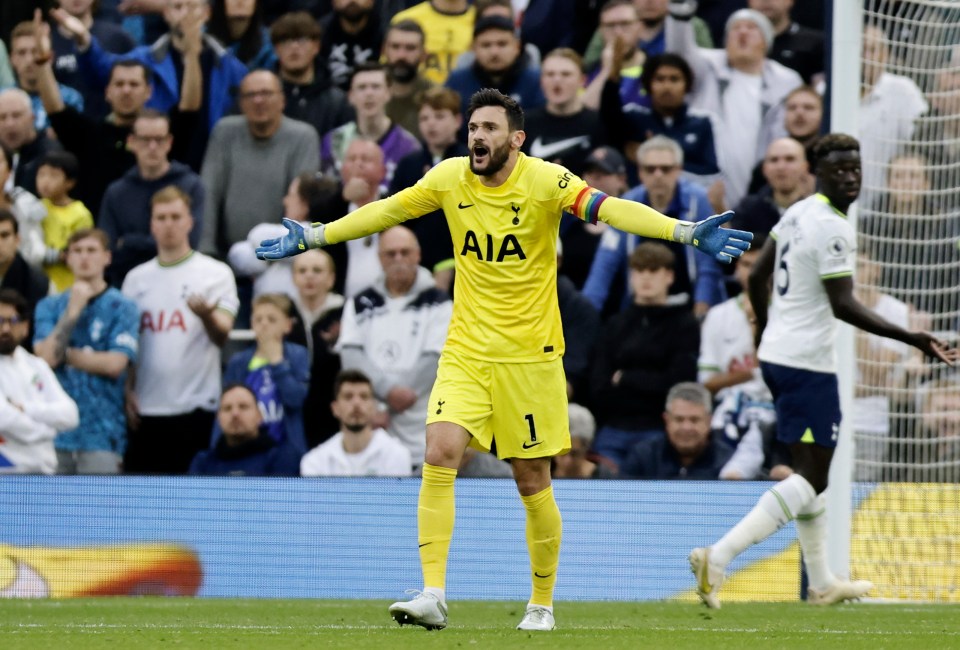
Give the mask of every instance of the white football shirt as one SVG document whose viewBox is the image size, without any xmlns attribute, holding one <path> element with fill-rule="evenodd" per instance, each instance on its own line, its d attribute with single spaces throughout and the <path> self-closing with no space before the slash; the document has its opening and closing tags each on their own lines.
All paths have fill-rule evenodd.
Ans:
<svg viewBox="0 0 960 650">
<path fill-rule="evenodd" d="M 197 293 L 219 309 L 236 315 L 239 303 L 233 272 L 227 265 L 198 252 L 192 252 L 186 259 L 169 265 L 161 265 L 156 258 L 134 268 L 125 278 L 122 293 L 136 302 L 140 311 L 140 355 L 136 378 L 136 390 L 141 414 L 149 416 L 164 416 L 188 413 L 198 408 L 213 411 L 217 408 L 221 386 L 221 349 L 209 339 L 202 322 L 187 305 L 187 297 Z"/>
<path fill-rule="evenodd" d="M 816 194 L 791 206 L 770 233 L 776 242 L 776 259 L 773 280 L 772 300 L 767 323 L 758 352 L 760 360 L 791 367 L 821 372 L 836 372 L 836 355 L 834 347 L 836 324 L 823 280 L 853 275 L 855 260 L 856 234 L 843 213 L 839 212 L 823 194 Z"/>
</svg>

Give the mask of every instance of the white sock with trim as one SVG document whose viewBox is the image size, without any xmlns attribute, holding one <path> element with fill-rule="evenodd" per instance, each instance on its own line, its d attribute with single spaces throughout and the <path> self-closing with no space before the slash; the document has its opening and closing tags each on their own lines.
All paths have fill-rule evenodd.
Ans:
<svg viewBox="0 0 960 650">
<path fill-rule="evenodd" d="M 826 503 L 824 494 L 820 494 L 811 502 L 797 512 L 796 521 L 797 534 L 803 553 L 803 558 L 809 580 L 809 586 L 821 592 L 831 585 L 837 579 L 829 568 L 826 543 L 827 535 L 827 519 L 825 515 L 825 509 Z"/>
<path fill-rule="evenodd" d="M 805 506 L 817 496 L 813 488 L 800 474 L 793 474 L 773 487 L 762 495 L 753 509 L 717 542 L 711 547 L 710 563 L 718 567 L 726 567 L 735 557 L 754 544 L 765 539 L 778 530 L 789 521 Z"/>
</svg>

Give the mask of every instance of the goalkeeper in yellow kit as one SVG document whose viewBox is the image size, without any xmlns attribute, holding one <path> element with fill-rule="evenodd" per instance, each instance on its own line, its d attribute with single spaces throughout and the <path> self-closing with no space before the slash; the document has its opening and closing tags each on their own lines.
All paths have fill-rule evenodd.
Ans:
<svg viewBox="0 0 960 650">
<path fill-rule="evenodd" d="M 647 237 L 688 243 L 727 263 L 747 249 L 753 234 L 719 227 L 733 215 L 729 212 L 698 223 L 678 221 L 641 204 L 604 195 L 561 166 L 519 153 L 524 140 L 522 108 L 512 99 L 491 88 L 474 93 L 467 111 L 469 157 L 448 159 L 429 170 L 415 186 L 365 206 L 336 221 L 304 228 L 286 219 L 287 235 L 262 242 L 256 253 L 263 259 L 280 259 L 314 248 L 369 235 L 442 208 L 451 232 L 457 276 L 453 314 L 430 400 L 426 432 L 426 453 L 418 505 L 418 532 L 424 587 L 413 600 L 394 603 L 389 612 L 399 623 L 439 630 L 447 625 L 445 582 L 447 556 L 454 526 L 454 479 L 468 443 L 510 461 L 526 515 L 527 542 L 531 565 L 532 595 L 518 630 L 553 630 L 553 594 L 557 573 L 562 527 L 550 480 L 550 458 L 570 450 L 565 377 L 562 366 L 564 347 L 556 290 L 556 245 L 561 215 L 565 211 L 591 223 L 601 220 L 621 230 Z"/>
</svg>

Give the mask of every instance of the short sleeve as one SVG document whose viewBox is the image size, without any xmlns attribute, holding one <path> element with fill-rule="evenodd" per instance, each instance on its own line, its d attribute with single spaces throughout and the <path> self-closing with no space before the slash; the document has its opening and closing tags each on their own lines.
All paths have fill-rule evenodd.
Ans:
<svg viewBox="0 0 960 650">
<path fill-rule="evenodd" d="M 139 309 L 130 299 L 117 300 L 115 316 L 109 334 L 109 351 L 124 353 L 133 363 L 137 362 L 139 347 Z"/>
<path fill-rule="evenodd" d="M 856 245 L 855 235 L 847 222 L 838 218 L 826 219 L 820 224 L 815 252 L 819 274 L 822 279 L 828 279 L 853 275 L 855 261 Z"/>
</svg>

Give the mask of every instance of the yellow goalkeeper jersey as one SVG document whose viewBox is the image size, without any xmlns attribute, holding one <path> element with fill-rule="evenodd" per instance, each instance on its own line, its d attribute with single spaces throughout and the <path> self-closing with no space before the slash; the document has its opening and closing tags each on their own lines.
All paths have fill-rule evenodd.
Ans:
<svg viewBox="0 0 960 650">
<path fill-rule="evenodd" d="M 453 240 L 456 269 L 456 293 L 446 348 L 480 360 L 517 363 L 553 360 L 563 353 L 564 347 L 557 295 L 557 270 L 556 247 L 561 215 L 566 211 L 585 221 L 596 222 L 604 205 L 603 220 L 621 229 L 646 236 L 669 238 L 677 221 L 640 204 L 609 197 L 561 166 L 520 153 L 510 177 L 499 187 L 486 187 L 470 169 L 468 157 L 446 159 L 427 172 L 415 185 L 381 201 L 373 202 L 326 226 L 324 237 L 331 244 L 361 237 L 442 208 Z"/>
</svg>

